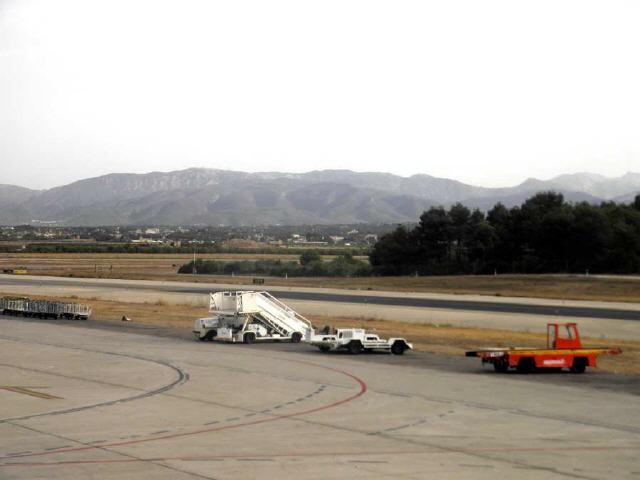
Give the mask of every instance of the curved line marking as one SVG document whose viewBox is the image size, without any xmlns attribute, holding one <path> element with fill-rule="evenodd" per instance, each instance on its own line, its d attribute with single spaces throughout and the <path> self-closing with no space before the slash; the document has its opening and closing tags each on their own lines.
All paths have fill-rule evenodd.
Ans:
<svg viewBox="0 0 640 480">
<path fill-rule="evenodd" d="M 195 430 L 187 432 L 175 433 L 152 438 L 124 441 L 98 445 L 90 445 L 52 451 L 46 451 L 26 454 L 22 455 L 6 456 L 0 457 L 0 460 L 4 460 L 47 455 L 83 451 L 94 449 L 100 449 L 130 445 L 189 436 L 262 424 L 285 419 L 318 412 L 339 406 L 355 400 L 363 395 L 367 392 L 367 385 L 362 379 L 346 371 L 302 360 L 291 360 L 291 361 L 335 372 L 345 376 L 355 381 L 359 387 L 359 391 L 352 395 L 343 399 L 321 406 L 293 413 L 281 415 L 273 415 L 267 418 L 234 424 Z"/>
<path fill-rule="evenodd" d="M 150 391 L 146 391 L 130 397 L 125 397 L 104 402 L 69 408 L 68 409 L 56 410 L 29 415 L 0 419 L 0 424 L 13 421 L 18 421 L 45 416 L 59 415 L 78 412 L 98 407 L 114 405 L 120 403 L 124 403 L 152 396 L 166 392 L 178 385 L 184 383 L 189 380 L 189 374 L 180 368 L 168 362 L 130 355 L 111 352 L 99 351 L 91 351 L 94 353 L 99 353 L 124 357 L 154 363 L 161 366 L 170 368 L 177 373 L 177 377 L 171 382 Z M 83 349 L 78 350 L 89 351 Z"/>
</svg>

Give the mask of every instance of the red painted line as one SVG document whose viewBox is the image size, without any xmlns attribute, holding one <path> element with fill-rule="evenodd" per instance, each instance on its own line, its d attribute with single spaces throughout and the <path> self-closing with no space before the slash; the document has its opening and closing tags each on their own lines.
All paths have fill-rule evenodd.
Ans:
<svg viewBox="0 0 640 480">
<path fill-rule="evenodd" d="M 301 360 L 289 360 L 291 361 L 335 372 L 354 380 L 359 386 L 359 391 L 355 394 L 341 400 L 314 408 L 282 415 L 272 415 L 271 417 L 242 423 L 226 425 L 195 430 L 187 432 L 170 434 L 151 438 L 116 442 L 98 445 L 89 445 L 51 451 L 45 451 L 21 455 L 7 456 L 0 457 L 0 460 L 4 460 L 37 456 L 83 451 L 95 449 L 124 446 L 149 442 L 183 437 L 256 425 L 318 412 L 337 407 L 357 399 L 366 393 L 367 389 L 367 385 L 363 380 L 348 372 L 339 369 Z M 0 465 L 0 467 L 5 466 L 9 465 Z"/>
</svg>

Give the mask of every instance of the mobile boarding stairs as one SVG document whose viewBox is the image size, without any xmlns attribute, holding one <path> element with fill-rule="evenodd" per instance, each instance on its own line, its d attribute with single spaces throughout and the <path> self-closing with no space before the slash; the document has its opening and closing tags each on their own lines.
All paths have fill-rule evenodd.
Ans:
<svg viewBox="0 0 640 480">
<path fill-rule="evenodd" d="M 253 343 L 257 341 L 274 340 L 290 341 L 296 343 L 303 341 L 310 342 L 314 334 L 313 326 L 310 321 L 265 291 L 225 291 L 210 294 L 210 311 L 213 317 L 196 319 L 193 332 L 196 338 L 203 341 L 210 340 L 232 342 Z"/>
</svg>

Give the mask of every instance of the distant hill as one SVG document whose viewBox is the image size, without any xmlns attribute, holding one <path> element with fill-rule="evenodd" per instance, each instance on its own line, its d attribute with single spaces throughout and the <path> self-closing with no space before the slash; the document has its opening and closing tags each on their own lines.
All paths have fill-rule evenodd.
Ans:
<svg viewBox="0 0 640 480">
<path fill-rule="evenodd" d="M 0 205 L 5 205 L 13 203 L 21 203 L 40 193 L 39 191 L 29 189 L 22 187 L 12 185 L 0 184 Z"/>
<path fill-rule="evenodd" d="M 563 193 L 568 201 L 600 202 L 604 200 L 631 201 L 640 191 L 640 173 L 628 173 L 615 179 L 588 173 L 562 175 L 547 181 L 529 179 L 517 186 L 506 188 L 488 188 L 469 185 L 458 181 L 421 174 L 408 177 L 376 172 L 355 172 L 347 170 L 326 170 L 297 173 L 264 172 L 252 173 L 211 169 L 195 168 L 172 172 L 155 172 L 144 174 L 112 174 L 82 180 L 60 187 L 39 191 L 8 185 L 0 185 L 0 225 L 45 221 L 63 225 L 185 225 L 202 224 L 215 225 L 306 224 L 398 222 L 415 221 L 421 212 L 433 205 L 450 205 L 458 201 L 472 208 L 488 209 L 498 202 L 513 207 L 539 191 L 553 190 Z"/>
</svg>

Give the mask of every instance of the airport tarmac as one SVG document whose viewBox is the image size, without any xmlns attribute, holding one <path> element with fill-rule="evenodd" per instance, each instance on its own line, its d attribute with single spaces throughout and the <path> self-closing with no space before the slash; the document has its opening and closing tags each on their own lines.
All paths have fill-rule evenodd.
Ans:
<svg viewBox="0 0 640 480">
<path fill-rule="evenodd" d="M 584 336 L 618 339 L 640 340 L 640 305 L 634 303 L 581 301 L 437 294 L 376 291 L 355 291 L 324 288 L 284 287 L 268 287 L 270 292 L 304 315 L 325 315 L 456 326 L 514 330 L 544 331 L 547 322 L 558 321 L 562 322 L 573 321 L 579 323 Z M 95 298 L 128 302 L 158 302 L 202 306 L 202 315 L 207 315 L 208 291 L 236 290 L 239 285 L 209 284 L 182 282 L 165 282 L 138 280 L 65 278 L 54 277 L 0 275 L 0 291 L 17 295 L 75 296 L 85 300 Z"/>
<path fill-rule="evenodd" d="M 454 359 L 410 353 L 400 357 L 385 355 L 326 355 L 306 345 L 268 344 L 246 346 L 196 342 L 179 336 L 126 325 L 118 328 L 97 322 L 49 322 L 0 316 L 0 479 L 54 478 L 77 479 L 201 478 L 208 479 L 289 479 L 366 478 L 423 479 L 427 478 L 484 479 L 512 476 L 522 479 L 636 479 L 640 474 L 640 406 L 637 377 L 625 377 L 602 373 L 529 375 L 499 374 L 481 368 L 476 359 Z"/>
</svg>

